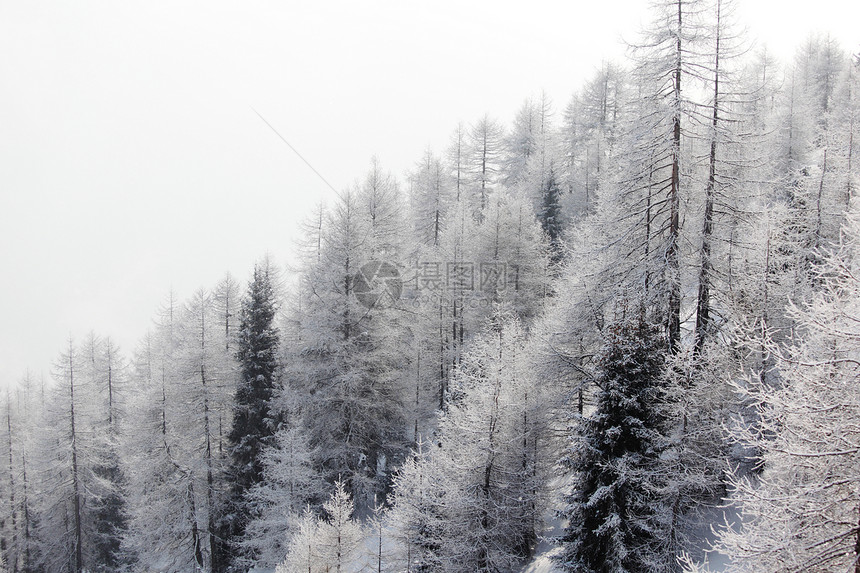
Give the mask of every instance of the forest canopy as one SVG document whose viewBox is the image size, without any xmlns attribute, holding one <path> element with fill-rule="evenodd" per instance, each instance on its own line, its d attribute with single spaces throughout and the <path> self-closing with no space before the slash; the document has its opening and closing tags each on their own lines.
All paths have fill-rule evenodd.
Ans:
<svg viewBox="0 0 860 573">
<path fill-rule="evenodd" d="M 518 571 L 537 560 L 560 571 L 704 571 L 719 558 L 729 571 L 860 571 L 860 383 L 860 321 L 858 176 L 860 59 L 826 35 L 809 36 L 791 61 L 779 62 L 744 36 L 727 0 L 658 0 L 627 61 L 604 63 L 560 108 L 545 95 L 525 100 L 508 124 L 486 115 L 453 127 L 448 148 L 426 151 L 403 177 L 392 174 L 375 158 L 358 182 L 306 216 L 297 266 L 283 269 L 269 256 L 259 259 L 244 282 L 229 275 L 182 301 L 170 292 L 135 349 L 119 349 L 107 334 L 67 340 L 47 378 L 28 374 L 0 400 L 0 572 L 241 571 Z"/>
</svg>

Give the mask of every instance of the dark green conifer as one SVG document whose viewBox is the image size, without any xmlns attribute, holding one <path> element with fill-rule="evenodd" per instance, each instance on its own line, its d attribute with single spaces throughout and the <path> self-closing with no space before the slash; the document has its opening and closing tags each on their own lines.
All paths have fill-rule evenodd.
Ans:
<svg viewBox="0 0 860 573">
<path fill-rule="evenodd" d="M 255 266 L 253 279 L 242 302 L 236 356 L 240 366 L 240 375 L 234 399 L 232 428 L 229 435 L 231 463 L 228 473 L 231 485 L 228 501 L 225 505 L 220 525 L 223 554 L 214 559 L 213 570 L 222 570 L 242 557 L 239 553 L 237 541 L 242 537 L 254 510 L 246 499 L 246 493 L 263 479 L 262 452 L 270 445 L 277 430 L 277 420 L 272 408 L 272 399 L 278 384 L 279 365 L 278 360 L 279 332 L 275 324 L 277 305 L 272 273 L 267 261 Z"/>
<path fill-rule="evenodd" d="M 656 472 L 660 454 L 659 382 L 665 354 L 665 345 L 657 327 L 636 316 L 623 318 L 608 328 L 596 382 L 599 388 L 596 410 L 583 419 L 567 462 L 579 475 L 562 514 L 569 522 L 562 538 L 563 550 L 558 559 L 565 570 L 586 573 L 654 572 L 666 570 L 671 562 L 660 527 L 659 479 Z"/>
<path fill-rule="evenodd" d="M 542 203 L 538 218 L 542 228 L 549 240 L 550 246 L 550 261 L 555 266 L 562 258 L 562 235 L 563 231 L 562 216 L 562 209 L 560 201 L 561 190 L 556 178 L 554 168 L 550 165 L 549 173 L 542 190 Z"/>
</svg>

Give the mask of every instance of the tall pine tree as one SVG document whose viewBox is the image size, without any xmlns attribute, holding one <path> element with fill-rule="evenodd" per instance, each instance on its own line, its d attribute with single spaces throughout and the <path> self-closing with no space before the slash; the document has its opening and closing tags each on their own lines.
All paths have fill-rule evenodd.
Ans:
<svg viewBox="0 0 860 573">
<path fill-rule="evenodd" d="M 554 166 L 550 164 L 547 180 L 543 185 L 541 208 L 538 217 L 542 228 L 549 239 L 550 253 L 550 260 L 553 265 L 558 265 L 562 258 L 562 244 L 563 226 L 561 202 L 561 190 L 555 175 Z"/>
<path fill-rule="evenodd" d="M 246 498 L 246 493 L 263 479 L 263 449 L 270 445 L 278 426 L 270 404 L 278 382 L 278 364 L 279 332 L 275 324 L 277 305 L 273 273 L 268 260 L 255 266 L 253 277 L 241 307 L 237 357 L 240 364 L 241 372 L 234 400 L 233 425 L 229 435 L 231 459 L 230 477 L 232 482 L 229 502 L 222 520 L 223 533 L 228 542 L 221 566 L 226 566 L 228 561 L 236 562 L 240 557 L 237 544 L 230 542 L 229 538 L 235 541 L 243 536 L 253 510 Z"/>
<path fill-rule="evenodd" d="M 596 383 L 600 389 L 595 412 L 581 420 L 579 435 L 575 438 L 568 464 L 579 474 L 573 491 L 567 498 L 567 506 L 561 513 L 569 522 L 562 538 L 563 550 L 558 558 L 565 571 L 610 573 L 671 570 L 672 559 L 660 523 L 659 496 L 659 479 L 655 477 L 660 453 L 660 433 L 661 419 L 658 408 L 658 381 L 661 375 L 665 351 L 665 341 L 658 333 L 659 329 L 640 316 L 626 316 L 607 328 L 606 342 L 601 354 Z"/>
</svg>

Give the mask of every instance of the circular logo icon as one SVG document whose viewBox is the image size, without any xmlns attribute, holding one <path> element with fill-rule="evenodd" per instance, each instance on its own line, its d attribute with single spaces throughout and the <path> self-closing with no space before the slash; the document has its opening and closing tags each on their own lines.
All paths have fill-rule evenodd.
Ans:
<svg viewBox="0 0 860 573">
<path fill-rule="evenodd" d="M 399 271 L 396 266 L 388 262 L 370 261 L 362 266 L 353 278 L 353 292 L 360 303 L 368 308 L 387 308 L 395 304 L 401 295 L 403 286 Z"/>
</svg>

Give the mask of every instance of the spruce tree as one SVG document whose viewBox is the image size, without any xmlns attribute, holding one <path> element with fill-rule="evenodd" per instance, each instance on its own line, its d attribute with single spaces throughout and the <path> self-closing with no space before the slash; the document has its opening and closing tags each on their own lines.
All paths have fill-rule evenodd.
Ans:
<svg viewBox="0 0 860 573">
<path fill-rule="evenodd" d="M 222 520 L 222 537 L 230 543 L 227 552 L 230 558 L 221 559 L 223 566 L 239 557 L 237 541 L 243 536 L 247 524 L 252 515 L 252 506 L 246 499 L 247 491 L 262 481 L 264 467 L 262 453 L 271 442 L 278 427 L 270 404 L 277 385 L 279 333 L 274 324 L 277 303 L 270 265 L 267 261 L 255 267 L 253 277 L 241 306 L 237 358 L 241 371 L 234 399 L 232 430 L 229 435 L 231 460 L 230 475 L 232 485 L 229 502 Z"/>
<path fill-rule="evenodd" d="M 561 190 L 557 181 L 553 165 L 550 165 L 548 177 L 542 188 L 542 203 L 540 212 L 538 216 L 542 228 L 549 240 L 551 264 L 557 265 L 562 257 L 562 235 L 563 229 L 561 204 L 560 200 Z"/>
<path fill-rule="evenodd" d="M 660 452 L 659 380 L 665 355 L 665 343 L 657 327 L 638 316 L 623 318 L 607 328 L 606 342 L 601 354 L 596 383 L 600 389 L 595 412 L 583 419 L 567 462 L 578 475 L 573 491 L 567 498 L 567 506 L 561 513 L 569 522 L 562 537 L 563 549 L 558 558 L 565 571 L 608 573 L 669 570 L 671 561 L 661 530 L 658 491 L 659 481 L 656 475 Z"/>
</svg>

